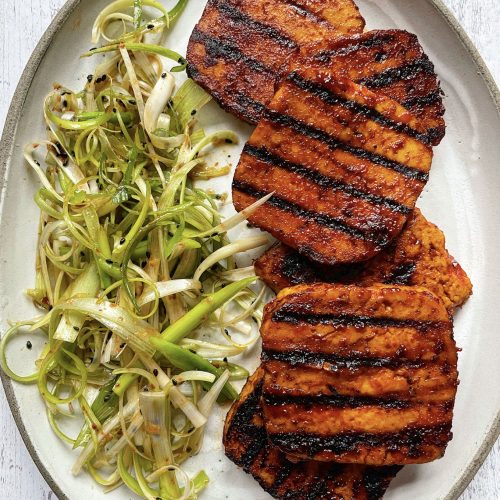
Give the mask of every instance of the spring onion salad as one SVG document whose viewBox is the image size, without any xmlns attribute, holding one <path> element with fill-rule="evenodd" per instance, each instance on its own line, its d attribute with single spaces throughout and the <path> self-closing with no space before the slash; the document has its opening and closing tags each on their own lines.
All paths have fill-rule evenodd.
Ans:
<svg viewBox="0 0 500 500">
<path fill-rule="evenodd" d="M 181 55 L 164 47 L 165 36 L 188 2 L 181 0 L 170 10 L 154 0 L 117 0 L 102 11 L 96 19 L 91 38 L 97 47 L 82 56 L 101 61 L 79 93 L 59 85 L 46 97 L 43 108 L 48 138 L 25 147 L 24 156 L 42 183 L 34 198 L 40 210 L 35 287 L 26 292 L 43 314 L 31 320 L 13 323 L 0 342 L 0 363 L 5 373 L 19 383 L 36 385 L 46 405 L 48 422 L 56 435 L 75 451 L 72 474 L 87 473 L 108 492 L 123 485 L 145 499 L 195 499 L 210 481 L 205 472 L 188 475 L 180 466 L 200 450 L 207 421 L 215 405 L 235 400 L 239 395 L 232 382 L 247 378 L 247 370 L 227 360 L 240 355 L 255 344 L 262 315 L 263 291 L 256 287 L 253 267 L 236 268 L 235 255 L 267 244 L 266 236 L 254 236 L 231 243 L 226 232 L 244 221 L 267 197 L 243 212 L 223 220 L 219 210 L 225 198 L 196 186 L 196 181 L 226 175 L 229 169 L 207 162 L 208 152 L 239 140 L 232 131 L 220 131 L 207 135 L 197 123 L 197 114 L 211 98 L 191 80 L 179 77 L 187 64 Z M 9 368 L 6 352 L 8 342 L 25 330 L 41 332 L 47 339 L 31 376 L 18 375 Z M 78 435 L 68 435 L 63 422 L 80 418 L 82 423 Z"/>
</svg>

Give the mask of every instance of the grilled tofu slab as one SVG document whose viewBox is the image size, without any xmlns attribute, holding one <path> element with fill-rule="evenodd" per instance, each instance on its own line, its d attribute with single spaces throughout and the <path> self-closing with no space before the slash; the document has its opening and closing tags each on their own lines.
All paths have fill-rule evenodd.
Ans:
<svg viewBox="0 0 500 500">
<path fill-rule="evenodd" d="M 320 68 L 328 69 L 335 74 L 349 79 L 366 86 L 376 92 L 380 92 L 396 101 L 417 116 L 427 131 L 428 140 L 434 145 L 439 144 L 445 134 L 444 109 L 440 85 L 432 64 L 419 42 L 417 36 L 402 30 L 375 30 L 361 34 L 324 41 L 316 47 L 305 47 L 301 50 L 302 58 L 292 58 L 288 70 L 291 71 L 305 64 Z"/>
<path fill-rule="evenodd" d="M 280 86 L 268 109 L 246 145 L 235 173 L 233 184 L 233 202 L 239 212 L 266 194 L 274 192 L 274 196 L 249 218 L 251 223 L 269 232 L 282 242 L 314 261 L 331 265 L 366 261 L 387 246 L 401 231 L 428 179 L 432 158 L 432 149 L 425 141 L 418 119 L 394 101 L 349 80 L 332 78 L 331 71 L 304 66 L 290 74 Z"/>
<path fill-rule="evenodd" d="M 264 369 L 260 368 L 249 379 L 242 392 L 239 401 L 234 403 L 226 419 L 224 434 L 224 444 L 227 457 L 254 477 L 269 494 L 278 499 L 297 500 L 378 500 L 382 497 L 396 473 L 401 469 L 397 466 L 387 467 L 370 467 L 361 465 L 331 464 L 310 461 L 295 463 L 288 461 L 283 453 L 277 448 L 272 446 L 267 439 L 260 403 L 264 373 Z"/>
<path fill-rule="evenodd" d="M 349 35 L 363 32 L 364 22 L 353 0 L 209 0 L 201 19 L 193 31 L 189 42 L 187 54 L 189 76 L 209 92 L 224 109 L 249 123 L 256 124 L 264 108 L 273 98 L 276 77 L 287 60 L 293 54 L 298 55 L 303 44 L 316 43 L 326 39 L 331 40 L 341 35 Z"/>
<path fill-rule="evenodd" d="M 451 436 L 452 414 L 457 384 L 457 352 L 452 333 L 452 322 L 441 300 L 425 289 L 413 287 L 379 285 L 368 287 L 316 284 L 285 289 L 267 306 L 262 327 L 264 376 L 262 403 L 266 432 L 271 442 L 285 453 L 297 458 L 374 465 L 397 465 L 429 462 L 441 457 Z"/>
<path fill-rule="evenodd" d="M 418 286 L 427 288 L 441 299 L 450 313 L 465 303 L 472 293 L 472 284 L 466 273 L 446 249 L 444 235 L 440 229 L 426 219 L 419 209 L 415 209 L 402 232 L 391 245 L 371 260 L 360 265 L 331 267 L 317 265 L 302 256 L 292 249 L 281 244 L 274 246 L 255 262 L 255 269 L 258 276 L 277 293 L 284 288 L 301 284 L 322 282 L 352 284 L 367 286 L 375 284 L 393 284 Z"/>
</svg>

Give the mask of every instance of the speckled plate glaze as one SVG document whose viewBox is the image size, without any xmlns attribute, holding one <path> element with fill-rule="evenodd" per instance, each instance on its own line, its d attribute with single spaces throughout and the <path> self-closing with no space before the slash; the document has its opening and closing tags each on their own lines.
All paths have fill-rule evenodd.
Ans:
<svg viewBox="0 0 500 500">
<path fill-rule="evenodd" d="M 367 28 L 404 28 L 417 34 L 440 75 L 446 96 L 447 137 L 436 151 L 431 179 L 419 203 L 426 216 L 441 227 L 447 236 L 448 247 L 471 276 L 475 286 L 474 296 L 456 317 L 455 332 L 458 344 L 462 349 L 459 364 L 461 380 L 455 411 L 454 436 L 444 459 L 427 465 L 405 467 L 386 494 L 388 500 L 419 500 L 456 499 L 472 478 L 499 434 L 500 391 L 499 336 L 500 270 L 497 252 L 500 247 L 500 171 L 497 164 L 500 154 L 500 94 L 479 55 L 456 21 L 439 0 L 359 0 L 359 6 L 367 21 Z M 81 61 L 78 56 L 89 48 L 90 30 L 94 17 L 108 1 L 102 0 L 70 0 L 62 9 L 38 45 L 24 73 L 12 103 L 0 146 L 1 217 L 0 228 L 3 243 L 0 247 L 0 306 L 3 328 L 8 319 L 19 320 L 36 314 L 22 291 L 32 286 L 38 210 L 32 200 L 38 181 L 23 163 L 22 144 L 44 137 L 41 108 L 43 99 L 54 81 L 79 89 L 92 68 L 93 61 Z M 13 384 L 2 376 L 10 406 L 27 447 L 44 477 L 60 499 L 70 498 L 74 500 L 132 498 L 127 491 L 118 490 L 106 496 L 85 474 L 73 479 L 69 470 L 76 456 L 53 435 L 46 421 L 44 407 L 34 388 Z M 203 499 L 262 500 L 270 497 L 250 478 L 224 457 L 221 440 L 224 410 L 211 418 L 208 438 L 201 454 L 189 462 L 188 470 L 206 469 L 212 481 Z M 188 37 L 206 2 L 202 0 L 193 0 L 169 37 L 169 46 L 184 53 Z M 202 120 L 214 127 L 230 127 L 240 134 L 242 141 L 232 158 L 238 154 L 251 129 L 237 121 L 211 104 L 203 113 Z M 26 338 L 22 338 L 9 349 L 16 368 L 22 371 L 35 354 L 25 348 Z M 255 368 L 259 354 L 255 349 L 245 362 Z M 217 189 L 229 190 L 229 177 Z"/>
</svg>

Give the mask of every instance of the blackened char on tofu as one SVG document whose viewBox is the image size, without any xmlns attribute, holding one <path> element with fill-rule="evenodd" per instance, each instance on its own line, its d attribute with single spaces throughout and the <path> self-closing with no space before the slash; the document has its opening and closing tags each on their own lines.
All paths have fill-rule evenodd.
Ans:
<svg viewBox="0 0 500 500">
<path fill-rule="evenodd" d="M 243 389 L 239 400 L 234 403 L 227 416 L 224 431 L 224 443 L 226 455 L 237 465 L 241 467 L 258 481 L 264 490 L 277 499 L 290 500 L 378 500 L 382 498 L 391 481 L 401 468 L 397 466 L 375 467 L 306 461 L 296 463 L 289 461 L 281 451 L 269 443 L 265 430 L 260 402 L 261 398 L 264 372 L 260 367 L 249 379 Z"/>
<path fill-rule="evenodd" d="M 418 286 L 427 288 L 441 299 L 451 315 L 458 307 L 463 305 L 472 293 L 472 283 L 460 264 L 447 252 L 444 234 L 437 226 L 428 221 L 419 209 L 415 209 L 402 232 L 391 245 L 372 259 L 363 264 L 348 266 L 323 266 L 315 264 L 283 244 L 276 244 L 254 262 L 257 275 L 277 293 L 284 288 L 301 284 L 325 282 L 366 286 L 376 284 L 393 284 Z"/>
<path fill-rule="evenodd" d="M 332 265 L 366 261 L 381 251 L 400 233 L 428 179 L 432 160 L 432 149 L 424 137 L 425 130 L 417 118 L 393 100 L 346 79 L 332 78 L 331 71 L 305 66 L 289 74 L 280 86 L 263 118 L 245 146 L 233 180 L 233 202 L 239 212 L 265 195 L 274 192 L 273 197 L 250 216 L 249 221 L 317 263 Z"/>
<path fill-rule="evenodd" d="M 301 46 L 334 39 L 339 36 L 361 33 L 364 27 L 364 22 L 353 0 L 209 0 L 202 17 L 190 37 L 187 55 L 189 76 L 210 93 L 225 110 L 252 124 L 256 124 L 260 118 L 263 110 L 273 97 L 276 78 L 290 56 L 298 56 Z"/>
<path fill-rule="evenodd" d="M 335 75 L 350 79 L 373 90 L 384 94 L 396 101 L 417 116 L 424 127 L 430 144 L 436 145 L 440 143 L 445 134 L 443 95 L 434 67 L 419 42 L 417 36 L 406 31 L 405 30 L 375 30 L 334 40 L 323 40 L 318 46 L 302 48 L 302 58 L 291 58 L 288 72 L 305 64 L 329 70 Z"/>
<path fill-rule="evenodd" d="M 366 287 L 320 284 L 313 284 L 284 289 L 266 308 L 262 327 L 264 376 L 262 403 L 266 432 L 271 443 L 296 459 L 374 465 L 398 465 L 424 463 L 441 458 L 450 439 L 454 403 L 458 381 L 457 366 L 457 352 L 452 332 L 452 322 L 441 300 L 424 288 L 382 285 Z"/>
</svg>

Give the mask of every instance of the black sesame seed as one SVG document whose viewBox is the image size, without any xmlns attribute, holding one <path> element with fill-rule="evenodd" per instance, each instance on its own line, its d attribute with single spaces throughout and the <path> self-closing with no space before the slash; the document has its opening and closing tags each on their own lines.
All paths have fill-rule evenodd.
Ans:
<svg viewBox="0 0 500 500">
<path fill-rule="evenodd" d="M 80 331 L 80 328 L 78 326 L 74 326 L 73 329 L 76 331 Z"/>
<path fill-rule="evenodd" d="M 68 102 L 67 100 L 63 100 L 63 104 L 62 102 L 64 108 L 68 107 Z"/>
<path fill-rule="evenodd" d="M 91 83 L 94 77 L 92 74 L 90 74 L 87 76 L 87 80 L 90 84 Z"/>
<path fill-rule="evenodd" d="M 31 350 L 33 346 L 32 345 L 31 341 L 28 340 L 26 343 L 26 346 L 28 350 Z"/>
<path fill-rule="evenodd" d="M 221 200 L 222 196 L 220 194 L 216 194 L 215 197 L 217 200 Z"/>
<path fill-rule="evenodd" d="M 106 263 L 110 265 L 114 264 L 113 263 L 113 261 L 109 259 L 106 259 Z"/>
<path fill-rule="evenodd" d="M 225 142 L 228 144 L 233 144 L 233 141 L 230 139 L 225 139 Z"/>
<path fill-rule="evenodd" d="M 146 253 L 146 257 L 149 259 L 151 256 L 151 254 L 148 250 Z"/>
<path fill-rule="evenodd" d="M 123 236 L 120 240 L 120 244 L 122 245 L 125 244 L 126 240 Z"/>
<path fill-rule="evenodd" d="M 166 78 L 167 74 L 167 72 L 166 74 L 165 72 L 161 74 L 161 78 Z"/>
<path fill-rule="evenodd" d="M 147 27 L 149 30 L 153 29 L 155 27 L 154 24 L 148 24 Z"/>
<path fill-rule="evenodd" d="M 224 357 L 223 360 L 226 364 L 228 362 L 228 358 L 226 357 Z"/>
<path fill-rule="evenodd" d="M 172 379 L 172 384 L 175 386 L 179 385 L 178 384 L 176 380 Z"/>
<path fill-rule="evenodd" d="M 193 109 L 191 113 L 191 117 L 192 116 L 196 115 L 197 111 L 196 109 Z"/>
<path fill-rule="evenodd" d="M 158 372 L 159 373 L 157 369 L 155 369 L 154 368 L 153 373 L 154 376 L 158 376 Z"/>
</svg>

